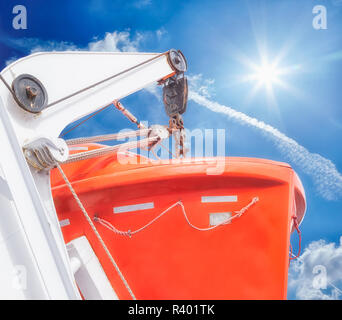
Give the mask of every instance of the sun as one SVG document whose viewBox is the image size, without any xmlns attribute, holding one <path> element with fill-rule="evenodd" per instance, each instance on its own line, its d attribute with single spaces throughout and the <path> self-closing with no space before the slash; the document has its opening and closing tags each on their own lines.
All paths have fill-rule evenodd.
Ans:
<svg viewBox="0 0 342 320">
<path fill-rule="evenodd" d="M 252 84 L 252 88 L 246 98 L 246 101 L 251 101 L 256 94 L 260 91 L 265 91 L 267 98 L 271 105 L 275 106 L 276 104 L 275 88 L 278 87 L 284 89 L 289 89 L 290 87 L 284 78 L 287 74 L 292 73 L 293 67 L 285 67 L 279 65 L 279 59 L 269 60 L 263 55 L 259 63 L 257 63 L 250 61 L 246 63 L 249 68 L 249 72 L 247 72 L 243 78 L 243 82 L 248 82 Z"/>
<path fill-rule="evenodd" d="M 260 84 L 269 86 L 279 81 L 279 76 L 280 72 L 278 68 L 273 64 L 264 63 L 260 66 L 256 67 L 256 71 L 254 75 L 253 74 L 254 77 Z"/>
<path fill-rule="evenodd" d="M 292 85 L 291 77 L 302 70 L 302 66 L 299 64 L 284 64 L 285 53 L 281 52 L 272 58 L 269 55 L 265 50 L 259 50 L 260 54 L 259 61 L 254 61 L 244 54 L 240 52 L 240 54 L 236 57 L 241 64 L 243 72 L 237 77 L 237 84 L 249 83 L 250 89 L 245 96 L 245 103 L 248 104 L 253 101 L 257 94 L 261 94 L 266 97 L 268 105 L 273 108 L 278 105 L 276 96 L 282 91 L 286 91 L 299 97 L 303 97 L 303 95 L 296 87 Z"/>
<path fill-rule="evenodd" d="M 271 90 L 274 85 L 281 83 L 282 68 L 279 67 L 276 62 L 269 63 L 265 58 L 259 65 L 257 64 L 251 63 L 252 68 L 251 73 L 247 77 L 249 81 L 254 82 L 255 86 L 259 89 L 265 87 L 268 91 Z"/>
</svg>

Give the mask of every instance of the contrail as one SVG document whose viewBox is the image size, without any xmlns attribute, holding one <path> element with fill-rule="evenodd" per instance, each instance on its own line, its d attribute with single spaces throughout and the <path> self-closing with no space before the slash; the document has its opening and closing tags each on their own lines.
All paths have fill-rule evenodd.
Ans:
<svg viewBox="0 0 342 320">
<path fill-rule="evenodd" d="M 324 198 L 328 200 L 337 200 L 342 197 L 342 176 L 337 170 L 335 165 L 329 160 L 317 154 L 310 153 L 307 149 L 300 145 L 294 140 L 288 137 L 275 128 L 232 108 L 210 100 L 194 90 L 189 90 L 189 98 L 198 104 L 218 113 L 224 114 L 228 117 L 240 123 L 260 130 L 265 136 L 273 141 L 287 161 L 294 164 L 306 174 L 311 177 L 318 193 Z M 64 50 L 79 50 L 118 51 L 126 51 L 128 48 L 133 51 L 138 51 L 140 37 L 130 40 L 130 34 L 126 32 L 118 32 L 107 33 L 104 38 L 98 41 L 89 43 L 87 48 L 77 48 L 77 46 L 71 43 L 48 41 L 48 42 L 33 38 L 25 38 L 24 41 L 10 40 L 18 47 L 28 47 L 33 52 L 39 51 Z M 328 58 L 340 58 L 342 52 L 336 52 L 334 56 Z M 152 87 L 151 92 L 156 95 Z"/>
<path fill-rule="evenodd" d="M 305 148 L 275 128 L 265 123 L 227 106 L 222 105 L 203 96 L 194 91 L 190 90 L 189 93 L 189 98 L 198 104 L 205 107 L 214 112 L 224 114 L 233 120 L 245 125 L 255 128 L 259 130 L 275 143 L 275 146 L 286 159 L 286 160 L 295 165 L 303 172 L 311 177 L 318 193 L 326 200 L 338 200 L 342 195 L 342 175 L 338 172 L 334 163 L 318 154 L 311 153 Z"/>
</svg>

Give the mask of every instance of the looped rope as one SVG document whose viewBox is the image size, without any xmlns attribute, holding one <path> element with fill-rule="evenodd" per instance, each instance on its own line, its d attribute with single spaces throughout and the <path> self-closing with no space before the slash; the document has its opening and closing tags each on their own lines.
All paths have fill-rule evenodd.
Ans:
<svg viewBox="0 0 342 320">
<path fill-rule="evenodd" d="M 126 280 L 115 261 L 107 247 L 96 228 L 89 216 L 83 205 L 77 195 L 68 179 L 60 165 L 57 162 L 57 167 L 75 199 L 79 207 L 83 213 L 85 217 L 101 244 L 112 264 L 116 270 L 125 286 L 131 296 L 133 300 L 136 300 L 135 296 Z"/>
<path fill-rule="evenodd" d="M 138 229 L 133 231 L 130 230 L 126 231 L 122 231 L 113 226 L 112 224 L 104 219 L 100 218 L 97 216 L 94 217 L 94 220 L 113 232 L 119 235 L 131 237 L 133 235 L 145 229 L 173 208 L 179 205 L 181 208 L 186 221 L 191 227 L 199 231 L 207 231 L 212 230 L 222 225 L 228 224 L 234 219 L 240 217 L 254 204 L 259 201 L 259 197 L 254 197 L 250 203 L 238 211 L 234 211 L 235 215 L 214 226 L 206 228 L 201 228 L 196 226 L 191 223 L 188 217 L 183 204 L 181 200 L 173 204 L 145 225 Z"/>
<path fill-rule="evenodd" d="M 292 246 L 290 243 L 290 255 L 291 255 L 289 259 L 291 261 L 296 259 L 300 256 L 301 250 L 301 232 L 299 228 L 298 220 L 297 216 L 293 216 L 292 218 L 293 220 L 293 224 L 298 234 L 299 240 L 298 247 L 298 251 L 297 255 L 294 255 L 292 252 Z"/>
</svg>

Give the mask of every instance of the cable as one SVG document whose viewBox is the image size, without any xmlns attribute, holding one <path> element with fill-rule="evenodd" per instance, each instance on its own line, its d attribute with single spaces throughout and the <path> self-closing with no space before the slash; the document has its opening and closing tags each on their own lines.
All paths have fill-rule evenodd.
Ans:
<svg viewBox="0 0 342 320">
<path fill-rule="evenodd" d="M 209 231 L 214 229 L 218 227 L 229 223 L 236 218 L 240 217 L 254 204 L 259 201 L 259 197 L 254 197 L 249 204 L 244 207 L 239 211 L 235 211 L 235 215 L 218 224 L 211 227 L 203 228 L 198 227 L 192 224 L 189 219 L 186 212 L 182 201 L 179 201 L 173 204 L 145 225 L 136 230 L 132 231 L 130 230 L 126 231 L 122 231 L 116 228 L 109 222 L 97 216 L 94 216 L 94 221 L 98 222 L 105 227 L 116 233 L 120 235 L 132 237 L 131 236 L 145 229 L 173 208 L 179 205 L 181 208 L 186 221 L 189 225 L 191 227 L 199 231 Z"/>
<path fill-rule="evenodd" d="M 7 82 L 6 81 L 0 73 L 0 79 L 4 84 L 13 96 L 14 96 L 14 92 Z"/>
<path fill-rule="evenodd" d="M 299 225 L 297 220 L 297 216 L 293 216 L 293 220 L 294 226 L 298 234 L 299 239 L 298 248 L 298 252 L 296 256 L 292 254 L 292 245 L 291 248 L 291 253 L 292 257 L 290 257 L 290 261 L 297 259 L 300 255 L 301 251 L 301 232 L 299 228 Z"/>
<path fill-rule="evenodd" d="M 72 194 L 85 217 L 101 244 L 112 264 L 116 270 L 133 300 L 136 300 L 135 296 L 128 283 L 111 254 L 107 247 L 96 228 L 89 216 L 86 210 L 81 202 L 72 186 L 61 167 L 58 163 L 57 167 Z"/>
<path fill-rule="evenodd" d="M 79 126 L 87 121 L 93 117 L 97 114 L 110 106 L 112 104 L 110 104 L 108 105 L 104 107 L 103 107 L 95 112 L 84 120 L 80 122 L 80 123 L 76 125 L 66 132 L 64 133 L 60 136 L 61 138 L 75 129 Z"/>
</svg>

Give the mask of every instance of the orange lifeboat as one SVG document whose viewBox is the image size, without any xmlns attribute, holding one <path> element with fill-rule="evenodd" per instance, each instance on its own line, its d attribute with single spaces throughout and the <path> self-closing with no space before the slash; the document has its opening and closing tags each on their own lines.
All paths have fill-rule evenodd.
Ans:
<svg viewBox="0 0 342 320">
<path fill-rule="evenodd" d="M 183 159 L 154 163 L 143 157 L 130 153 L 125 154 L 125 161 L 120 161 L 120 154 L 116 153 L 63 165 L 63 169 L 97 229 L 137 299 L 286 299 L 287 289 L 290 237 L 295 216 L 300 223 L 305 212 L 306 205 L 304 189 L 298 177 L 289 164 L 261 159 L 228 157 L 223 159 L 224 171 L 219 175 L 208 174 L 208 170 L 216 164 L 217 158 Z M 120 299 L 131 299 L 129 293 L 91 227 L 57 169 L 53 169 L 51 179 L 53 196 L 57 213 L 60 221 L 70 221 L 62 228 L 65 244 L 83 235 L 87 238 L 99 261 L 112 287 Z M 103 147 L 97 144 L 84 144 L 77 147 L 90 150 Z"/>
</svg>

